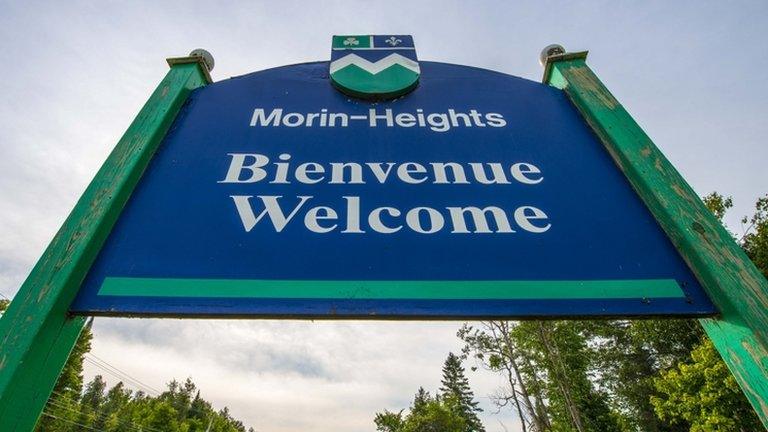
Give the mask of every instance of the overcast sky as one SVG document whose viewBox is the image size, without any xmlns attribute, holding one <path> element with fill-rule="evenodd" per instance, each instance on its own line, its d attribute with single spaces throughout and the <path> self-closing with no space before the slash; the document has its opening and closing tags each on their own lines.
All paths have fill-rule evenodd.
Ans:
<svg viewBox="0 0 768 432">
<path fill-rule="evenodd" d="M 536 60 L 542 47 L 556 41 L 572 51 L 590 50 L 589 64 L 700 195 L 716 190 L 734 197 L 735 208 L 726 219 L 734 232 L 741 233 L 740 217 L 750 213 L 757 196 L 768 192 L 768 108 L 768 85 L 762 74 L 768 69 L 768 2 L 545 2 L 419 2 L 390 0 L 383 2 L 129 2 L 0 2 L 0 45 L 4 61 L 0 93 L 0 293 L 12 297 L 96 171 L 166 71 L 165 57 L 181 56 L 201 46 L 215 55 L 214 81 L 274 66 L 329 58 L 331 34 L 413 34 L 419 58 L 488 68 L 538 81 L 543 73 Z M 260 431 L 323 431 L 346 432 L 372 430 L 375 410 L 405 408 L 419 385 L 433 391 L 439 386 L 440 368 L 447 353 L 462 346 L 454 334 L 461 323 L 138 320 L 96 319 L 93 354 L 159 390 L 169 379 L 192 377 L 215 407 L 229 406 L 234 416 Z M 488 431 L 516 430 L 516 422 L 510 411 L 495 415 L 486 398 L 502 381 L 486 371 L 468 374 L 485 411 L 484 418 Z M 87 363 L 86 379 L 104 371 Z"/>
</svg>

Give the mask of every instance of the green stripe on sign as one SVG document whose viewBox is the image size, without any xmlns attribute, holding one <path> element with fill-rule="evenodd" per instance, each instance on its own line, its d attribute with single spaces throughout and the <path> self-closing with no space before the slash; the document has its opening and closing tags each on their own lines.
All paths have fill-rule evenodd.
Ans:
<svg viewBox="0 0 768 432">
<path fill-rule="evenodd" d="M 98 295 L 123 296 L 177 297 L 319 299 L 550 299 L 584 299 L 661 298 L 679 298 L 685 296 L 676 281 L 671 279 L 576 281 L 351 281 L 265 280 L 197 279 L 133 278 L 108 277 L 102 285 Z"/>
</svg>

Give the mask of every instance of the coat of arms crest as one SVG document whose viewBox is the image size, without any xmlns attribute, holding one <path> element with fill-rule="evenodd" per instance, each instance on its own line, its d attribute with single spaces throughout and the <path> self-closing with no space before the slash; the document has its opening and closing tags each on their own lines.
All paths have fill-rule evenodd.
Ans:
<svg viewBox="0 0 768 432">
<path fill-rule="evenodd" d="M 356 97 L 371 99 L 387 99 L 397 97 L 409 92 L 417 86 L 420 70 L 412 37 L 407 35 L 335 35 L 332 40 L 332 55 L 330 65 L 330 78 L 335 87 L 346 94 Z"/>
</svg>

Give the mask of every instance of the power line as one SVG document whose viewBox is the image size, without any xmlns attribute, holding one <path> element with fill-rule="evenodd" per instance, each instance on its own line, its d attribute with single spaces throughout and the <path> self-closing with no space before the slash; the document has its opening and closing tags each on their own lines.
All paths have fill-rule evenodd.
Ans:
<svg viewBox="0 0 768 432">
<path fill-rule="evenodd" d="M 109 367 L 126 376 L 132 380 L 132 381 L 157 394 L 163 393 L 152 387 L 133 377 L 126 372 L 112 365 L 108 362 L 93 354 L 89 352 L 87 356 L 91 357 L 99 362 L 104 364 Z"/>
<path fill-rule="evenodd" d="M 144 389 L 151 393 L 155 393 L 155 396 L 159 396 L 163 393 L 156 389 L 131 376 L 131 375 L 112 365 L 110 363 L 90 352 L 86 352 L 83 359 L 100 368 L 116 378 L 127 381 L 128 383 Z M 189 406 L 186 411 L 204 415 L 208 415 L 208 413 Z M 212 413 L 216 411 L 211 407 Z"/>
<path fill-rule="evenodd" d="M 84 359 L 90 363 L 100 368 L 114 377 L 134 385 L 158 396 L 163 393 L 147 385 L 111 364 L 89 352 L 85 354 Z M 186 411 L 205 415 L 209 415 L 207 413 L 189 406 Z M 94 357 L 92 359 L 88 357 Z"/>
<path fill-rule="evenodd" d="M 163 431 L 147 426 L 143 426 L 129 420 L 120 420 L 120 424 L 126 424 L 139 432 L 145 431 L 148 432 L 163 432 Z M 71 407 L 69 407 L 58 402 L 53 399 L 48 399 L 48 403 L 53 405 L 58 408 L 66 410 L 72 413 L 79 415 L 83 413 Z M 52 391 L 52 393 L 63 398 L 69 398 L 69 397 L 56 391 Z M 104 416 L 107 412 L 102 412 L 100 416 Z"/>
<path fill-rule="evenodd" d="M 164 432 L 150 427 L 139 425 L 132 421 L 122 419 L 124 420 L 120 420 L 120 424 L 127 425 L 133 429 L 138 432 Z M 56 408 L 65 410 L 69 412 L 74 414 L 81 415 L 82 412 L 71 407 L 66 406 L 61 403 L 56 401 L 53 399 L 49 399 L 48 403 Z M 56 391 L 52 391 L 52 393 L 58 396 L 63 398 L 68 397 Z"/>
<path fill-rule="evenodd" d="M 141 384 L 134 382 L 130 377 L 111 370 L 105 366 L 94 361 L 88 358 L 84 358 L 84 360 L 93 365 L 100 368 L 105 372 L 121 381 L 133 386 L 139 387 L 139 390 L 146 391 L 150 393 L 154 394 L 154 391 L 149 391 L 149 389 L 144 389 Z"/>
<path fill-rule="evenodd" d="M 104 360 L 97 357 L 90 353 L 87 353 L 84 359 L 95 366 L 96 366 L 113 376 L 145 390 L 153 394 L 158 395 L 162 393 L 156 389 L 131 376 L 127 373 L 112 365 Z"/>
<path fill-rule="evenodd" d="M 164 432 L 148 426 L 143 426 L 129 420 L 120 420 L 120 423 L 128 425 L 139 432 Z M 59 409 L 63 409 L 76 414 L 82 414 L 81 412 L 60 403 L 49 397 L 48 403 L 53 405 Z M 187 409 L 188 412 L 195 412 L 204 415 L 209 418 L 209 428 L 212 423 L 215 412 L 210 413 L 204 412 L 189 406 Z M 62 398 L 68 398 L 68 396 L 54 390 L 52 390 L 52 394 L 56 395 Z"/>
<path fill-rule="evenodd" d="M 48 399 L 48 408 L 58 409 L 66 411 L 69 413 L 75 414 L 79 416 L 83 413 L 73 408 L 66 406 L 56 402 L 52 399 Z M 53 414 L 47 413 L 49 417 L 53 417 L 63 421 L 67 421 L 67 419 L 56 417 Z M 79 425 L 86 428 L 86 425 Z"/>
<path fill-rule="evenodd" d="M 59 417 L 49 413 L 50 412 L 43 411 L 42 415 L 43 415 L 59 420 L 63 421 L 70 424 L 85 428 L 92 431 L 99 432 L 107 432 L 103 430 L 90 427 L 73 421 Z"/>
</svg>

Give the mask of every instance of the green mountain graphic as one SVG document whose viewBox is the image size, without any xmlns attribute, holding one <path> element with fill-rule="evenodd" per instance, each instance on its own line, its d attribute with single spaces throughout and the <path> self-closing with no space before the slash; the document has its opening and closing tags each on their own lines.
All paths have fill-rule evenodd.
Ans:
<svg viewBox="0 0 768 432">
<path fill-rule="evenodd" d="M 385 98 L 406 93 L 413 89 L 418 83 L 419 74 L 397 63 L 375 74 L 369 72 L 353 64 L 351 64 L 331 74 L 331 82 L 340 90 L 355 97 L 368 98 L 374 96 L 378 98 Z"/>
</svg>

